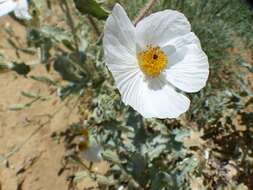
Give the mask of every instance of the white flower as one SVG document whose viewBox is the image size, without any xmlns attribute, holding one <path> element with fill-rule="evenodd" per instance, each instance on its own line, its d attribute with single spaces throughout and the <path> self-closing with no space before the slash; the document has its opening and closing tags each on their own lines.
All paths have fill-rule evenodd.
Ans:
<svg viewBox="0 0 253 190">
<path fill-rule="evenodd" d="M 124 190 L 124 186 L 120 186 L 117 190 Z"/>
<path fill-rule="evenodd" d="M 27 0 L 0 0 L 0 17 L 10 13 L 10 12 L 14 11 L 15 16 L 21 19 L 25 19 L 27 20 L 31 19 L 31 17 L 28 10 L 28 4 Z"/>
<path fill-rule="evenodd" d="M 80 152 L 80 156 L 86 160 L 92 162 L 100 162 L 102 159 L 102 154 L 101 156 L 102 150 L 102 146 L 97 143 L 92 137 L 89 132 L 88 129 L 84 129 L 82 132 L 82 135 L 79 140 L 80 142 L 79 146 Z"/>
<path fill-rule="evenodd" d="M 98 144 L 94 144 L 90 146 L 86 149 L 81 151 L 80 153 L 82 158 L 83 158 L 88 161 L 93 162 L 100 162 L 102 159 L 102 154 L 101 156 L 102 151 L 102 147 Z"/>
<path fill-rule="evenodd" d="M 166 10 L 152 14 L 139 22 L 135 28 L 123 8 L 117 3 L 106 22 L 103 42 L 105 55 L 106 64 L 111 72 L 116 82 L 117 87 L 121 93 L 122 99 L 125 104 L 129 105 L 145 117 L 168 118 L 175 118 L 189 109 L 190 100 L 184 95 L 176 91 L 175 87 L 186 92 L 196 92 L 205 86 L 209 72 L 208 58 L 201 48 L 199 40 L 195 34 L 191 30 L 191 26 L 187 19 L 182 13 L 172 10 Z"/>
</svg>

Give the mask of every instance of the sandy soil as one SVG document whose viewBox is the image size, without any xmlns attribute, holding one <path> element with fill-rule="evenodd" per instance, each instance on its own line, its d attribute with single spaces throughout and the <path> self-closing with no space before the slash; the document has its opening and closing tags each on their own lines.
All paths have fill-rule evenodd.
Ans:
<svg viewBox="0 0 253 190">
<path fill-rule="evenodd" d="M 0 73 L 0 190 L 67 190 L 69 185 L 67 179 L 72 171 L 66 171 L 59 175 L 58 174 L 61 168 L 65 151 L 63 143 L 57 143 L 51 138 L 52 132 L 64 131 L 71 123 L 79 121 L 78 109 L 74 108 L 75 100 L 71 101 L 67 104 L 60 100 L 47 85 L 16 75 L 14 72 Z M 9 25 L 16 29 L 15 31 L 22 44 L 25 40 L 25 30 L 21 25 L 9 17 L 5 17 L 0 19 L 0 52 L 6 56 L 18 58 L 15 51 L 6 45 L 6 34 L 3 29 L 4 26 Z M 20 111 L 10 111 L 9 108 L 16 104 L 23 104 L 32 100 L 21 95 L 21 91 L 37 93 L 50 99 L 36 102 L 30 107 Z M 37 66 L 31 73 L 31 75 L 41 75 L 59 78 L 59 76 L 47 72 L 43 66 Z M 86 189 L 97 184 L 88 179 L 77 184 L 77 189 Z M 37 57 L 24 55 L 20 54 L 21 59 L 30 62 Z M 96 166 L 101 171 L 105 170 L 106 166 L 103 163 Z"/>
</svg>

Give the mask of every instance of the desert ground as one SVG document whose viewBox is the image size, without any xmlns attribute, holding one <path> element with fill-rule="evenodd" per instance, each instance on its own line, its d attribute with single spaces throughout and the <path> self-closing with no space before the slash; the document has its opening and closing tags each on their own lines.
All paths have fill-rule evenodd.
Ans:
<svg viewBox="0 0 253 190">
<path fill-rule="evenodd" d="M 81 168 L 67 168 L 64 172 L 60 172 L 63 166 L 65 152 L 64 143 L 55 141 L 51 137 L 53 133 L 66 130 L 69 125 L 80 120 L 79 114 L 75 104 L 76 98 L 67 102 L 62 102 L 55 94 L 56 92 L 51 89 L 46 85 L 35 81 L 29 80 L 25 77 L 19 76 L 13 72 L 8 72 L 0 74 L 0 190 L 44 190 L 55 189 L 68 190 L 70 186 L 68 178 L 73 171 L 77 171 Z M 16 33 L 21 42 L 25 42 L 25 31 L 22 25 L 8 16 L 0 20 L 0 44 L 6 43 L 6 33 L 1 29 L 6 25 L 11 25 L 17 30 Z M 25 104 L 31 100 L 21 95 L 22 92 L 31 92 L 38 93 L 42 96 L 46 96 L 48 100 L 35 102 L 31 107 L 18 111 L 11 111 L 10 107 L 20 104 Z M 59 78 L 56 73 L 48 73 L 44 66 L 37 66 L 29 75 L 42 75 L 52 77 Z M 76 189 L 80 189 L 97 186 L 92 180 L 85 180 L 75 185 Z M 0 45 L 1 53 L 8 56 L 14 56 L 19 59 L 14 50 L 10 48 L 4 48 Z M 108 165 L 102 163 L 94 166 L 94 170 L 104 171 Z M 21 54 L 20 57 L 27 62 L 31 62 L 34 57 Z"/>
</svg>

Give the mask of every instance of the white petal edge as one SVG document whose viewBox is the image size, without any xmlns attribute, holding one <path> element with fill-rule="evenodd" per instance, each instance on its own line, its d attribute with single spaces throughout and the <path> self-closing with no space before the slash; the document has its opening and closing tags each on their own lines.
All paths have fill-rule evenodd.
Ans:
<svg viewBox="0 0 253 190">
<path fill-rule="evenodd" d="M 141 91 L 139 101 L 141 101 L 139 108 L 140 108 L 139 112 L 146 118 L 158 118 L 162 119 L 169 118 L 176 118 L 178 117 L 189 109 L 190 104 L 190 100 L 185 96 L 175 91 L 173 87 L 167 84 L 163 86 L 162 87 L 161 89 L 157 90 L 151 89 L 147 83 L 143 81 L 142 82 L 141 87 Z"/>
<path fill-rule="evenodd" d="M 136 57 L 136 52 L 135 29 L 123 8 L 118 4 L 116 4 L 113 9 L 112 14 L 108 18 L 105 25 L 105 30 L 103 40 L 103 44 L 105 56 L 105 61 L 107 66 L 111 72 L 115 80 L 116 84 L 120 91 L 120 92 L 125 91 L 121 89 L 127 87 L 121 83 L 124 83 L 125 79 L 135 75 L 140 72 Z"/>
<path fill-rule="evenodd" d="M 136 34 L 138 42 L 138 51 L 140 51 L 147 47 L 146 46 L 150 45 L 163 47 L 169 41 L 179 36 L 185 35 L 191 31 L 191 26 L 185 15 L 177 11 L 171 10 L 165 10 L 163 11 L 157 12 L 145 18 L 138 23 L 136 27 Z"/>
<path fill-rule="evenodd" d="M 192 32 L 191 32 L 181 36 L 180 36 L 170 40 L 167 44 L 165 44 L 162 48 L 167 55 L 169 62 L 168 67 L 170 67 L 179 62 L 184 58 L 185 54 L 185 52 L 184 51 L 180 51 L 180 48 L 192 44 L 196 44 L 200 49 L 201 47 L 201 45 L 199 40 L 197 36 Z"/>
<path fill-rule="evenodd" d="M 105 25 L 104 40 L 104 46 L 111 43 L 108 40 L 107 36 L 110 35 L 117 39 L 119 43 L 120 44 L 124 47 L 125 47 L 129 54 L 136 56 L 136 45 L 135 28 L 129 18 L 128 18 L 127 14 L 121 5 L 117 3 L 114 7 L 111 14 L 108 18 Z"/>
<path fill-rule="evenodd" d="M 199 44 L 196 44 L 192 43 L 194 44 L 184 45 L 186 46 L 181 46 L 181 48 L 176 49 L 176 53 L 175 53 L 169 58 L 170 62 L 170 66 L 169 67 L 166 71 L 166 79 L 172 84 L 176 87 L 183 91 L 188 92 L 197 92 L 203 88 L 206 84 L 208 78 L 209 72 L 209 68 L 208 59 L 206 55 L 202 49 L 201 48 Z"/>
<path fill-rule="evenodd" d="M 185 96 L 175 91 L 173 87 L 158 78 L 159 79 L 147 79 L 141 74 L 137 75 L 131 76 L 126 75 L 126 79 L 122 82 L 120 90 L 122 95 L 123 102 L 128 105 L 129 105 L 138 112 L 145 118 L 158 118 L 162 119 L 167 118 L 176 118 L 180 116 L 180 115 L 188 110 L 190 105 L 190 100 Z"/>
<path fill-rule="evenodd" d="M 8 14 L 13 11 L 14 11 L 17 6 L 17 3 L 12 1 L 13 0 L 4 0 L 6 1 L 2 0 L 4 1 L 0 1 L 0 17 Z"/>
<path fill-rule="evenodd" d="M 14 12 L 15 16 L 21 19 L 31 20 L 30 19 L 32 18 L 30 14 L 29 13 L 29 9 L 27 0 L 19 0 L 17 7 Z"/>
</svg>

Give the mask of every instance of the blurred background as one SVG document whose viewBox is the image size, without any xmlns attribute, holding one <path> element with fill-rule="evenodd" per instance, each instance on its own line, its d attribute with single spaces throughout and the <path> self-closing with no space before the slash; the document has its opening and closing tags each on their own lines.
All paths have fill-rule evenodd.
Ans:
<svg viewBox="0 0 253 190">
<path fill-rule="evenodd" d="M 18 20 L 12 14 L 0 18 L 0 190 L 36 190 L 43 189 L 50 190 L 123 189 L 150 189 L 154 190 L 167 189 L 253 190 L 253 37 L 253 10 L 251 1 L 241 0 L 158 0 L 148 14 L 159 10 L 172 9 L 183 12 L 192 24 L 192 30 L 200 39 L 203 48 L 209 57 L 210 74 L 207 86 L 200 92 L 189 95 L 192 103 L 189 111 L 177 119 L 144 119 L 137 113 L 122 103 L 112 77 L 105 66 L 103 55 L 102 42 L 104 23 L 114 4 L 118 2 L 125 8 L 132 21 L 145 5 L 148 0 L 103 0 L 98 3 L 93 0 L 58 1 L 54 0 L 41 1 L 32 0 L 29 4 L 33 19 L 29 21 Z M 89 135 L 102 147 L 102 161 L 93 163 L 80 156 L 80 138 L 85 130 L 89 131 Z"/>
</svg>

